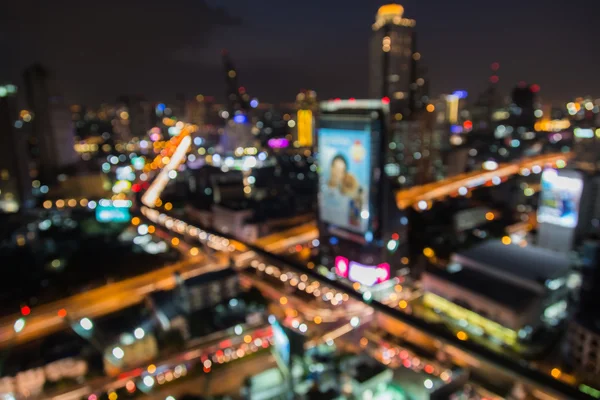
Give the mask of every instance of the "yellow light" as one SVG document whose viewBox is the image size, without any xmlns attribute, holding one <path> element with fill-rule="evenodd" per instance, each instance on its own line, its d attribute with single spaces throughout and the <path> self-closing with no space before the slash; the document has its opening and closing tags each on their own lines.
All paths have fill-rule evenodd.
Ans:
<svg viewBox="0 0 600 400">
<path fill-rule="evenodd" d="M 128 112 L 124 111 L 123 110 L 120 114 L 121 119 L 127 120 L 129 117 L 129 116 Z"/>
<path fill-rule="evenodd" d="M 366 347 L 368 343 L 368 339 L 366 337 L 362 337 L 360 340 L 360 343 L 361 347 Z"/>
<path fill-rule="evenodd" d="M 459 340 L 464 341 L 468 340 L 468 335 L 463 331 L 459 331 L 456 335 Z"/>
<path fill-rule="evenodd" d="M 152 234 L 155 233 L 156 228 L 152 225 L 151 225 L 149 226 L 148 227 L 148 233 Z"/>
<path fill-rule="evenodd" d="M 315 316 L 314 319 L 314 323 L 318 325 L 319 324 L 321 324 L 322 320 L 323 319 L 319 316 Z"/>
<path fill-rule="evenodd" d="M 403 265 L 407 265 L 409 262 L 409 258 L 405 257 L 403 257 L 401 258 L 401 262 Z"/>
<path fill-rule="evenodd" d="M 561 370 L 557 368 L 553 368 L 551 371 L 551 376 L 556 379 L 558 379 L 561 375 L 562 374 Z"/>
<path fill-rule="evenodd" d="M 401 292 L 403 289 L 404 288 L 400 285 L 395 285 L 395 291 L 397 292 Z"/>
<path fill-rule="evenodd" d="M 495 217 L 493 213 L 491 212 L 487 212 L 485 216 L 486 218 L 486 220 L 490 221 L 494 220 Z"/>
<path fill-rule="evenodd" d="M 178 246 L 180 242 L 180 240 L 176 237 L 174 237 L 173 239 L 172 237 L 171 244 L 174 246 Z"/>
<path fill-rule="evenodd" d="M 198 94 L 196 97 L 196 99 L 198 102 L 202 102 L 204 100 L 204 96 L 202 94 Z"/>
<path fill-rule="evenodd" d="M 285 297 L 281 297 L 280 300 L 280 304 L 282 305 L 286 305 L 288 303 L 288 299 Z"/>
<path fill-rule="evenodd" d="M 45 202 L 44 200 L 43 207 L 46 209 L 50 209 L 52 206 L 52 202 L 50 200 L 46 200 Z"/>
<path fill-rule="evenodd" d="M 61 208 L 63 208 L 65 204 L 64 200 L 61 199 L 56 201 L 56 207 Z"/>
<path fill-rule="evenodd" d="M 359 282 L 355 282 L 354 284 L 353 282 L 353 289 L 357 291 L 360 289 L 361 285 Z"/>
<path fill-rule="evenodd" d="M 513 330 L 488 319 L 472 311 L 463 308 L 437 295 L 428 292 L 424 294 L 423 303 L 430 308 L 438 309 L 451 318 L 455 320 L 466 320 L 469 324 L 480 327 L 488 334 L 499 339 L 508 344 L 515 344 L 517 337 L 517 333 Z"/>
<path fill-rule="evenodd" d="M 195 256 L 197 256 L 199 253 L 199 249 L 195 247 L 194 247 L 190 249 L 190 255 Z"/>
<path fill-rule="evenodd" d="M 408 305 L 407 301 L 403 300 L 402 299 L 399 303 L 399 308 L 404 309 L 406 309 Z"/>
<path fill-rule="evenodd" d="M 152 374 L 156 372 L 157 367 L 153 364 L 150 364 L 147 368 L 148 373 Z"/>
<path fill-rule="evenodd" d="M 503 236 L 501 240 L 504 245 L 510 245 L 512 242 L 511 238 L 508 236 Z"/>
<path fill-rule="evenodd" d="M 423 253 L 426 257 L 430 258 L 434 256 L 435 254 L 434 250 L 428 247 L 427 247 L 423 249 Z"/>
<path fill-rule="evenodd" d="M 81 199 L 80 202 L 81 207 L 83 207 L 87 206 L 88 202 L 88 200 L 84 198 L 85 199 Z"/>
<path fill-rule="evenodd" d="M 432 104 L 428 104 L 426 108 L 426 109 L 428 112 L 432 112 L 435 111 L 435 106 Z"/>
<path fill-rule="evenodd" d="M 109 399 L 110 400 L 117 400 L 118 398 L 118 396 L 116 392 L 111 392 L 108 397 Z"/>
<path fill-rule="evenodd" d="M 165 203 L 164 206 L 165 210 L 170 211 L 173 207 L 171 203 L 169 202 Z"/>
<path fill-rule="evenodd" d="M 77 205 L 77 201 L 74 199 L 69 199 L 68 202 L 68 206 L 72 208 L 76 206 Z"/>
<path fill-rule="evenodd" d="M 158 207 L 162 206 L 162 201 L 161 199 L 157 199 L 155 202 L 156 207 Z"/>
<path fill-rule="evenodd" d="M 395 120 L 397 121 L 401 121 L 403 119 L 403 115 L 400 113 L 396 113 L 394 116 Z"/>
<path fill-rule="evenodd" d="M 312 146 L 313 138 L 313 115 L 311 110 L 298 110 L 297 117 L 297 124 L 298 142 L 301 147 L 308 147 Z"/>
<path fill-rule="evenodd" d="M 248 344 L 251 342 L 252 342 L 252 337 L 250 335 L 246 335 L 244 338 L 244 342 Z"/>
<path fill-rule="evenodd" d="M 377 15 L 378 17 L 395 16 L 402 16 L 404 11 L 404 9 L 401 5 L 397 4 L 389 4 L 381 6 L 378 10 Z"/>
<path fill-rule="evenodd" d="M 138 226 L 139 225 L 141 221 L 139 217 L 133 217 L 131 221 L 131 224 L 135 226 Z"/>
</svg>

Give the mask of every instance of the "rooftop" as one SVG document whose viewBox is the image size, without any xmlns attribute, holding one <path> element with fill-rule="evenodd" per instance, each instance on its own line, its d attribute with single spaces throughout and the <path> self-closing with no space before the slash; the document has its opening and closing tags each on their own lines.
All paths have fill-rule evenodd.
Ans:
<svg viewBox="0 0 600 400">
<path fill-rule="evenodd" d="M 522 247 L 515 245 L 504 245 L 500 240 L 489 240 L 466 250 L 458 252 L 455 256 L 455 260 L 465 267 L 471 269 L 478 268 L 491 269 L 511 275 L 517 278 L 532 281 L 543 284 L 548 279 L 552 279 L 566 275 L 570 270 L 571 262 L 567 255 L 542 248 L 533 246 Z"/>
<path fill-rule="evenodd" d="M 516 312 L 524 310 L 538 295 L 535 291 L 506 282 L 489 275 L 476 270 L 463 268 L 453 272 L 444 269 L 432 268 L 427 270 L 428 274 L 438 277 L 455 285 L 477 294 L 494 302 L 505 306 Z"/>
</svg>

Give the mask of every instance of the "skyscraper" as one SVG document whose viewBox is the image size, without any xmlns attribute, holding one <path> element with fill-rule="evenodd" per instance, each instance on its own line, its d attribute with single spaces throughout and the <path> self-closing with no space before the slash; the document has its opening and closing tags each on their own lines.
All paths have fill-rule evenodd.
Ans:
<svg viewBox="0 0 600 400">
<path fill-rule="evenodd" d="M 68 107 L 60 97 L 53 97 L 49 88 L 49 74 L 41 65 L 35 64 L 25 70 L 24 75 L 26 98 L 29 108 L 33 113 L 32 128 L 33 136 L 37 145 L 35 152 L 38 164 L 39 175 L 44 179 L 53 180 L 59 170 L 76 162 L 78 158 L 74 148 L 74 128 Z"/>
<path fill-rule="evenodd" d="M 29 177 L 28 156 L 25 139 L 22 135 L 17 134 L 14 124 L 17 119 L 16 88 L 13 84 L 12 85 L 0 86 L 0 212 L 16 212 L 25 203 L 31 198 L 31 181 Z"/>
<path fill-rule="evenodd" d="M 369 97 L 374 98 L 381 98 L 388 97 L 391 101 L 390 108 L 392 115 L 398 112 L 406 114 L 413 107 L 410 103 L 414 101 L 418 87 L 426 87 L 424 79 L 419 75 L 425 71 L 417 65 L 422 55 L 416 52 L 416 46 L 414 28 L 417 21 L 403 17 L 404 9 L 400 4 L 389 4 L 380 7 L 377 13 L 370 45 L 369 76 Z M 420 77 L 419 83 L 422 85 L 417 85 L 417 81 Z"/>
</svg>

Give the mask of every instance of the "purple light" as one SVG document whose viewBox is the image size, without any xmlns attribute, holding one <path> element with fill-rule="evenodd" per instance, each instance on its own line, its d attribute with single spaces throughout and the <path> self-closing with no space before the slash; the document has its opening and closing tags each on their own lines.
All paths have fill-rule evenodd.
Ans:
<svg viewBox="0 0 600 400">
<path fill-rule="evenodd" d="M 273 138 L 268 140 L 268 143 L 269 147 L 274 148 L 285 148 L 289 147 L 289 140 L 288 140 L 284 138 Z"/>
</svg>

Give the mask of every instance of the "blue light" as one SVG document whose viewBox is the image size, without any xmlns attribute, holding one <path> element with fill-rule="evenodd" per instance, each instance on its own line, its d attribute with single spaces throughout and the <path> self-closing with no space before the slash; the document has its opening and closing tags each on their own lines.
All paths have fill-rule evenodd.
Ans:
<svg viewBox="0 0 600 400">
<path fill-rule="evenodd" d="M 250 105 L 252 108 L 256 108 L 257 107 L 259 103 L 258 100 L 254 99 L 252 101 L 251 99 Z"/>
<path fill-rule="evenodd" d="M 245 123 L 247 122 L 247 118 L 245 115 L 241 114 L 237 115 L 236 114 L 233 118 L 234 122 L 240 124 Z"/>
<path fill-rule="evenodd" d="M 454 92 L 453 91 L 453 95 L 459 98 L 459 99 L 463 99 L 467 97 L 468 96 L 468 92 L 463 90 L 458 90 Z"/>
<path fill-rule="evenodd" d="M 371 231 L 367 231 L 365 234 L 365 239 L 367 242 L 371 242 L 373 239 L 373 233 Z"/>
<path fill-rule="evenodd" d="M 408 223 L 408 218 L 406 217 L 401 217 L 401 220 L 400 221 L 402 225 L 407 225 Z"/>
<path fill-rule="evenodd" d="M 460 125 L 451 125 L 451 133 L 455 134 L 459 134 L 463 132 L 463 127 Z"/>
<path fill-rule="evenodd" d="M 160 112 L 164 112 L 165 108 L 166 110 L 166 105 L 162 103 L 160 103 L 156 106 L 156 110 Z"/>
<path fill-rule="evenodd" d="M 340 242 L 339 241 L 337 237 L 331 237 L 329 240 L 330 244 L 332 245 L 336 245 Z"/>
</svg>

